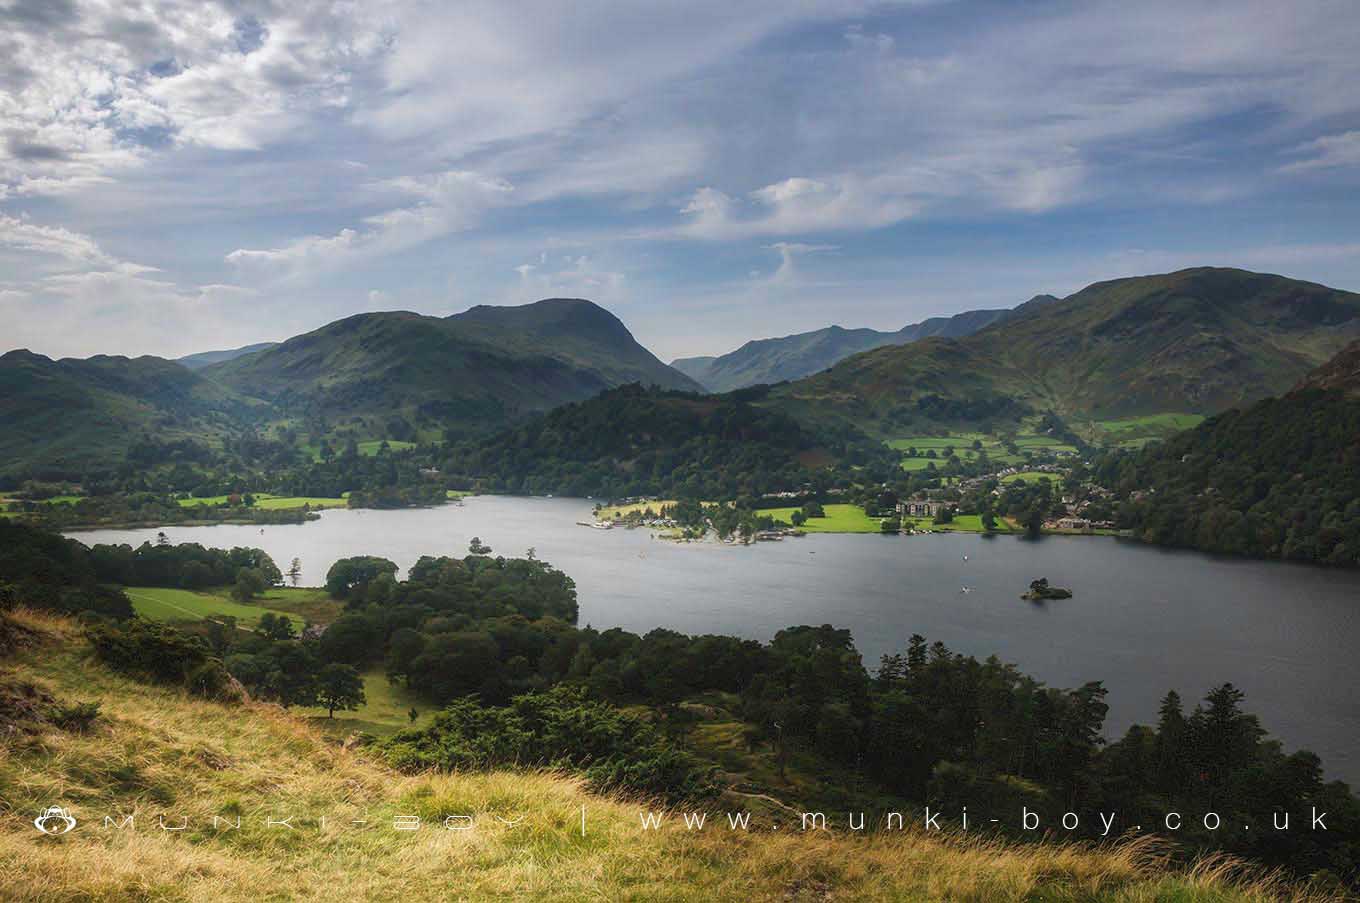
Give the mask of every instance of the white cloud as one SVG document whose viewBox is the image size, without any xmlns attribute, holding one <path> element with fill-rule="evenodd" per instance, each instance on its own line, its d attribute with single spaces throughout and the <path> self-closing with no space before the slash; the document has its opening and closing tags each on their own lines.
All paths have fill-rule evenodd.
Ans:
<svg viewBox="0 0 1360 903">
<path fill-rule="evenodd" d="M 45 5 L 45 0 L 21 0 L 0 11 L 0 20 L 11 18 L 0 51 L 0 146 L 0 182 L 14 195 L 62 194 L 100 183 L 141 164 L 165 147 L 192 146 L 226 150 L 254 150 L 291 135 L 317 114 L 349 105 L 351 76 L 382 50 L 380 23 L 364 20 L 361 7 L 315 3 L 273 7 L 267 3 L 201 2 L 194 0 L 156 0 L 135 6 L 89 2 Z M 257 6 L 269 21 L 263 26 L 246 10 Z"/>
<path fill-rule="evenodd" d="M 787 285 L 793 282 L 796 277 L 795 258 L 802 255 L 830 252 L 838 250 L 838 246 L 826 244 L 812 244 L 796 242 L 784 242 L 780 241 L 766 247 L 780 254 L 780 264 L 768 280 L 772 284 Z"/>
<path fill-rule="evenodd" d="M 749 317 L 782 316 L 796 285 L 810 318 L 822 310 L 810 275 L 829 280 L 855 260 L 837 301 L 853 304 L 862 260 L 900 280 L 908 265 L 894 249 L 848 236 L 907 222 L 948 256 L 962 229 L 981 223 L 986 234 L 1020 223 L 1014 240 L 1042 242 L 1071 227 L 1045 215 L 1082 205 L 1075 218 L 1117 209 L 1133 243 L 1152 243 L 1145 211 L 1227 203 L 1308 187 L 1348 186 L 1360 157 L 1359 22 L 1352 0 L 1243 0 L 1232 7 L 1161 0 L 1043 5 L 938 4 L 921 16 L 911 6 L 856 0 L 764 0 L 653 5 L 622 0 L 364 4 L 349 0 L 144 0 L 140 3 L 0 1 L 0 290 L 28 295 L 47 276 L 67 274 L 67 303 L 96 303 L 99 290 L 137 311 L 132 295 L 192 302 L 206 284 L 287 282 L 288 317 L 315 323 L 374 302 L 363 287 L 378 284 L 408 305 L 448 300 L 442 281 L 456 277 L 460 296 L 601 292 L 681 311 L 703 288 L 756 267 L 780 276 L 759 299 L 738 301 Z M 427 275 L 385 258 L 427 245 L 441 272 Z M 791 249 L 831 240 L 856 248 L 836 258 Z M 211 304 L 264 305 L 222 287 Z M 1310 225 L 1296 209 L 1271 229 Z M 678 237 L 713 243 L 701 250 L 673 241 Z"/>
<path fill-rule="evenodd" d="M 920 201 L 883 178 L 865 180 L 852 173 L 822 178 L 794 177 L 753 190 L 746 201 L 740 202 L 713 188 L 700 188 L 680 210 L 688 221 L 674 232 L 680 236 L 712 240 L 727 240 L 760 235 L 793 235 L 845 229 L 870 229 L 892 224 L 915 215 L 920 210 Z"/>
<path fill-rule="evenodd" d="M 371 186 L 376 193 L 392 192 L 417 201 L 411 205 L 393 208 L 363 218 L 364 229 L 346 228 L 331 236 L 307 236 L 273 249 L 238 249 L 226 255 L 226 260 L 248 274 L 270 278 L 309 279 L 365 259 L 405 249 L 475 224 L 483 213 L 501 203 L 514 188 L 506 182 L 469 171 L 449 171 L 425 177 L 402 177 Z"/>
<path fill-rule="evenodd" d="M 60 265 L 99 266 L 112 265 L 115 261 L 101 250 L 96 242 L 88 236 L 57 226 L 41 226 L 28 221 L 0 213 L 0 247 L 36 253 L 54 258 Z"/>
<path fill-rule="evenodd" d="M 519 277 L 507 300 L 508 303 L 525 303 L 548 297 L 583 297 L 605 305 L 625 303 L 629 300 L 627 290 L 627 277 L 623 272 L 603 267 L 587 253 L 551 257 L 545 251 L 534 264 L 522 264 L 512 267 Z"/>
<path fill-rule="evenodd" d="M 1301 172 L 1339 168 L 1360 168 L 1360 130 L 1353 130 L 1348 132 L 1320 137 L 1303 145 L 1296 149 L 1298 153 L 1309 155 L 1305 158 L 1280 167 L 1285 172 Z"/>
</svg>

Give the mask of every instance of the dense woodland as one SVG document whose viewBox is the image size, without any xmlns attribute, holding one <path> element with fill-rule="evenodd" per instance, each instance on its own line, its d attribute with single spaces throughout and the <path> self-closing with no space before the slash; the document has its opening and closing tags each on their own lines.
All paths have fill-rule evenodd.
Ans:
<svg viewBox="0 0 1360 903">
<path fill-rule="evenodd" d="M 715 397 L 630 386 L 613 389 L 585 402 L 565 406 L 489 439 L 454 446 L 443 464 L 448 475 L 488 491 L 533 494 L 553 493 L 578 496 L 621 497 L 650 494 L 699 499 L 727 499 L 795 488 L 814 481 L 833 481 L 835 468 L 868 467 L 872 473 L 890 474 L 897 456 L 851 429 L 810 431 L 788 417 L 750 403 L 761 395 L 759 389 Z"/>
<path fill-rule="evenodd" d="M 1360 565 L 1360 401 L 1337 392 L 1310 389 L 1224 413 L 1143 452 L 1105 455 L 1096 466 L 1096 477 L 1130 500 L 1119 506 L 1119 523 L 1146 541 L 1222 553 L 1350 566 Z"/>
<path fill-rule="evenodd" d="M 907 648 L 867 670 L 848 632 L 828 625 L 788 627 L 767 643 L 654 629 L 646 635 L 578 627 L 575 587 L 568 576 L 533 556 L 502 558 L 477 540 L 464 558 L 424 558 L 400 581 L 393 563 L 373 556 L 340 560 L 328 572 L 327 589 L 345 610 L 324 632 L 298 636 L 287 619 L 265 618 L 254 632 L 238 630 L 228 621 L 205 622 L 191 632 L 144 621 L 107 604 L 100 580 L 133 578 L 182 585 L 206 568 L 223 577 L 264 570 L 273 583 L 280 578 L 251 550 L 205 550 L 198 546 L 85 547 L 26 528 L 1 525 L 0 593 L 6 601 L 74 611 L 87 602 L 90 638 L 100 659 L 131 674 L 228 701 L 240 691 L 289 705 L 353 708 L 364 700 L 358 671 L 379 665 L 441 709 L 430 723 L 377 744 L 376 751 L 399 767 L 415 769 L 548 765 L 579 770 L 595 785 L 680 799 L 706 796 L 721 788 L 713 768 L 685 740 L 695 721 L 688 700 L 722 697 L 741 716 L 751 746 L 770 748 L 781 763 L 795 755 L 854 776 L 855 790 L 827 785 L 823 804 L 872 799 L 1008 812 L 1025 805 L 1052 824 L 1064 810 L 1118 809 L 1122 815 L 1217 811 L 1225 827 L 1211 832 L 1189 818 L 1176 837 L 1188 849 L 1227 848 L 1305 873 L 1324 870 L 1353 882 L 1360 859 L 1360 804 L 1344 784 L 1324 782 L 1318 758 L 1306 750 L 1286 755 L 1245 708 L 1241 693 L 1225 683 L 1191 708 L 1169 692 L 1156 725 L 1135 727 L 1115 743 L 1104 741 L 1105 689 L 1096 681 L 1071 690 L 1050 688 L 992 657 L 983 662 L 914 636 Z M 1306 824 L 1311 806 L 1328 813 L 1328 832 L 1238 830 L 1284 812 Z"/>
</svg>

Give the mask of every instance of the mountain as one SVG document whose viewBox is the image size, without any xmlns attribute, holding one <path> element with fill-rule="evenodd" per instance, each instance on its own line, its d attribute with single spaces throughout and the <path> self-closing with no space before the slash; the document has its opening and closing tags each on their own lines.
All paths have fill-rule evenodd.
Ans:
<svg viewBox="0 0 1360 903">
<path fill-rule="evenodd" d="M 968 335 L 1008 315 L 1009 309 L 967 311 L 950 317 L 936 317 L 889 332 L 864 328 L 848 330 L 838 326 L 783 337 L 750 341 L 734 351 L 720 356 L 677 359 L 671 365 L 714 392 L 725 392 L 760 384 L 795 380 L 822 371 L 850 355 L 887 345 L 902 345 L 930 337 L 956 338 Z"/>
<path fill-rule="evenodd" d="M 145 436 L 164 442 L 180 439 L 211 439 L 222 435 L 251 413 L 252 406 L 229 390 L 174 362 L 154 357 L 97 356 L 87 359 L 54 360 L 23 349 L 0 355 L 0 474 L 34 471 L 65 475 L 78 474 L 84 469 L 108 467 L 123 460 L 129 448 Z"/>
<path fill-rule="evenodd" d="M 178 358 L 176 362 L 190 369 L 196 370 L 213 364 L 232 360 L 245 355 L 274 347 L 279 343 L 273 342 L 262 342 L 234 349 L 203 352 L 193 354 Z"/>
<path fill-rule="evenodd" d="M 909 345 L 883 347 L 847 359 L 824 373 L 775 389 L 770 398 L 796 416 L 842 418 L 882 435 L 937 424 L 969 422 L 1049 411 L 1068 418 L 1100 419 L 1164 412 L 1211 413 L 1285 391 L 1360 334 L 1360 295 L 1279 276 L 1222 268 L 1195 268 L 1172 273 L 1099 282 L 1061 300 L 1040 296 L 1003 319 L 963 339 L 926 339 Z"/>
<path fill-rule="evenodd" d="M 551 299 L 519 307 L 478 307 L 444 319 L 403 312 L 361 314 L 337 321 L 269 349 L 204 368 L 202 374 L 240 393 L 270 402 L 284 415 L 310 418 L 331 424 L 360 422 L 373 434 L 405 438 L 421 430 L 438 431 L 449 424 L 476 431 L 523 415 L 590 397 L 609 387 L 635 382 L 688 391 L 700 388 L 691 379 L 663 364 L 641 346 L 615 316 L 587 300 Z"/>
<path fill-rule="evenodd" d="M 489 344 L 515 350 L 526 355 L 547 353 L 576 367 L 599 373 L 610 386 L 635 382 L 684 391 L 696 391 L 702 388 L 688 377 L 663 363 L 639 343 L 616 316 L 588 300 L 559 298 L 518 306 L 498 306 L 480 305 L 446 318 L 464 334 Z"/>
<path fill-rule="evenodd" d="M 1222 553 L 1360 567 L 1360 389 L 1360 344 L 1358 340 L 1308 375 L 1290 393 L 1226 412 L 1131 457 L 1114 457 L 1096 469 L 1099 477 L 1127 500 L 1120 508 L 1121 524 L 1145 541 Z"/>
</svg>

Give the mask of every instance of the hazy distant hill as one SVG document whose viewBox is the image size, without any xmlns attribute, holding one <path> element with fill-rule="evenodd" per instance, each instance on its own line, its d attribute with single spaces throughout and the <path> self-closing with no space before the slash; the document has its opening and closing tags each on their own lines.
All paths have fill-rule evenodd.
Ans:
<svg viewBox="0 0 1360 903">
<path fill-rule="evenodd" d="M 970 422 L 1050 409 L 1064 416 L 1099 418 L 1171 411 L 1210 413 L 1285 391 L 1360 333 L 1360 295 L 1287 278 L 1232 269 L 1198 268 L 1167 274 L 1128 278 L 1095 284 L 1061 300 L 1038 298 L 996 323 L 960 340 L 928 339 L 910 345 L 884 347 L 849 358 L 824 373 L 776 389 L 772 397 L 794 416 L 842 418 L 882 434 L 934 422 Z"/>
<path fill-rule="evenodd" d="M 129 447 L 146 435 L 162 442 L 182 438 L 210 439 L 221 435 L 249 413 L 249 405 L 228 389 L 208 381 L 175 362 L 153 357 L 130 358 L 113 356 L 56 360 L 21 349 L 0 356 L 0 473 L 36 471 L 78 475 L 86 467 L 107 467 L 123 459 Z"/>
<path fill-rule="evenodd" d="M 279 343 L 273 342 L 262 342 L 233 349 L 202 352 L 193 354 L 178 358 L 176 362 L 191 369 L 197 370 L 212 364 L 225 362 L 245 355 L 274 347 Z"/>
<path fill-rule="evenodd" d="M 783 337 L 750 341 L 734 351 L 720 356 L 677 359 L 671 365 L 688 375 L 711 391 L 724 392 L 759 384 L 795 380 L 822 371 L 850 355 L 886 345 L 900 345 L 931 337 L 960 337 L 968 335 L 1008 315 L 1009 309 L 967 311 L 951 317 L 936 317 L 890 332 L 864 328 L 848 330 L 838 326 Z"/>
<path fill-rule="evenodd" d="M 397 429 L 382 429 L 398 417 L 415 429 L 454 425 L 478 429 L 591 396 L 616 385 L 635 382 L 691 391 L 699 386 L 643 349 L 615 316 L 587 300 L 551 299 L 520 307 L 479 307 L 445 319 L 404 312 L 362 314 L 340 320 L 266 350 L 205 368 L 202 374 L 244 394 L 269 401 L 285 413 L 333 422 L 363 420 L 374 434 L 404 438 Z"/>
</svg>

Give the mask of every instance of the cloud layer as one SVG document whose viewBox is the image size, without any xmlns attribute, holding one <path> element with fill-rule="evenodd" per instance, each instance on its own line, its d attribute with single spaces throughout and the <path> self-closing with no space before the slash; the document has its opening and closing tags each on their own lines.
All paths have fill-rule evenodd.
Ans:
<svg viewBox="0 0 1360 903">
<path fill-rule="evenodd" d="M 606 300 L 662 354 L 719 352 L 755 336 L 840 322 L 887 327 L 969 306 L 1006 304 L 1141 263 L 1214 251 L 1207 263 L 1254 265 L 1360 288 L 1360 262 L 1297 249 L 1351 247 L 1360 228 L 1360 18 L 1350 0 L 1203 2 L 765 2 L 401 3 L 148 0 L 135 5 L 69 0 L 0 0 L 0 316 L 15 325 L 9 342 L 56 354 L 119 351 L 177 354 L 216 344 L 275 338 L 375 304 L 435 311 L 570 292 Z M 98 315 L 100 331 L 70 328 Z"/>
</svg>

